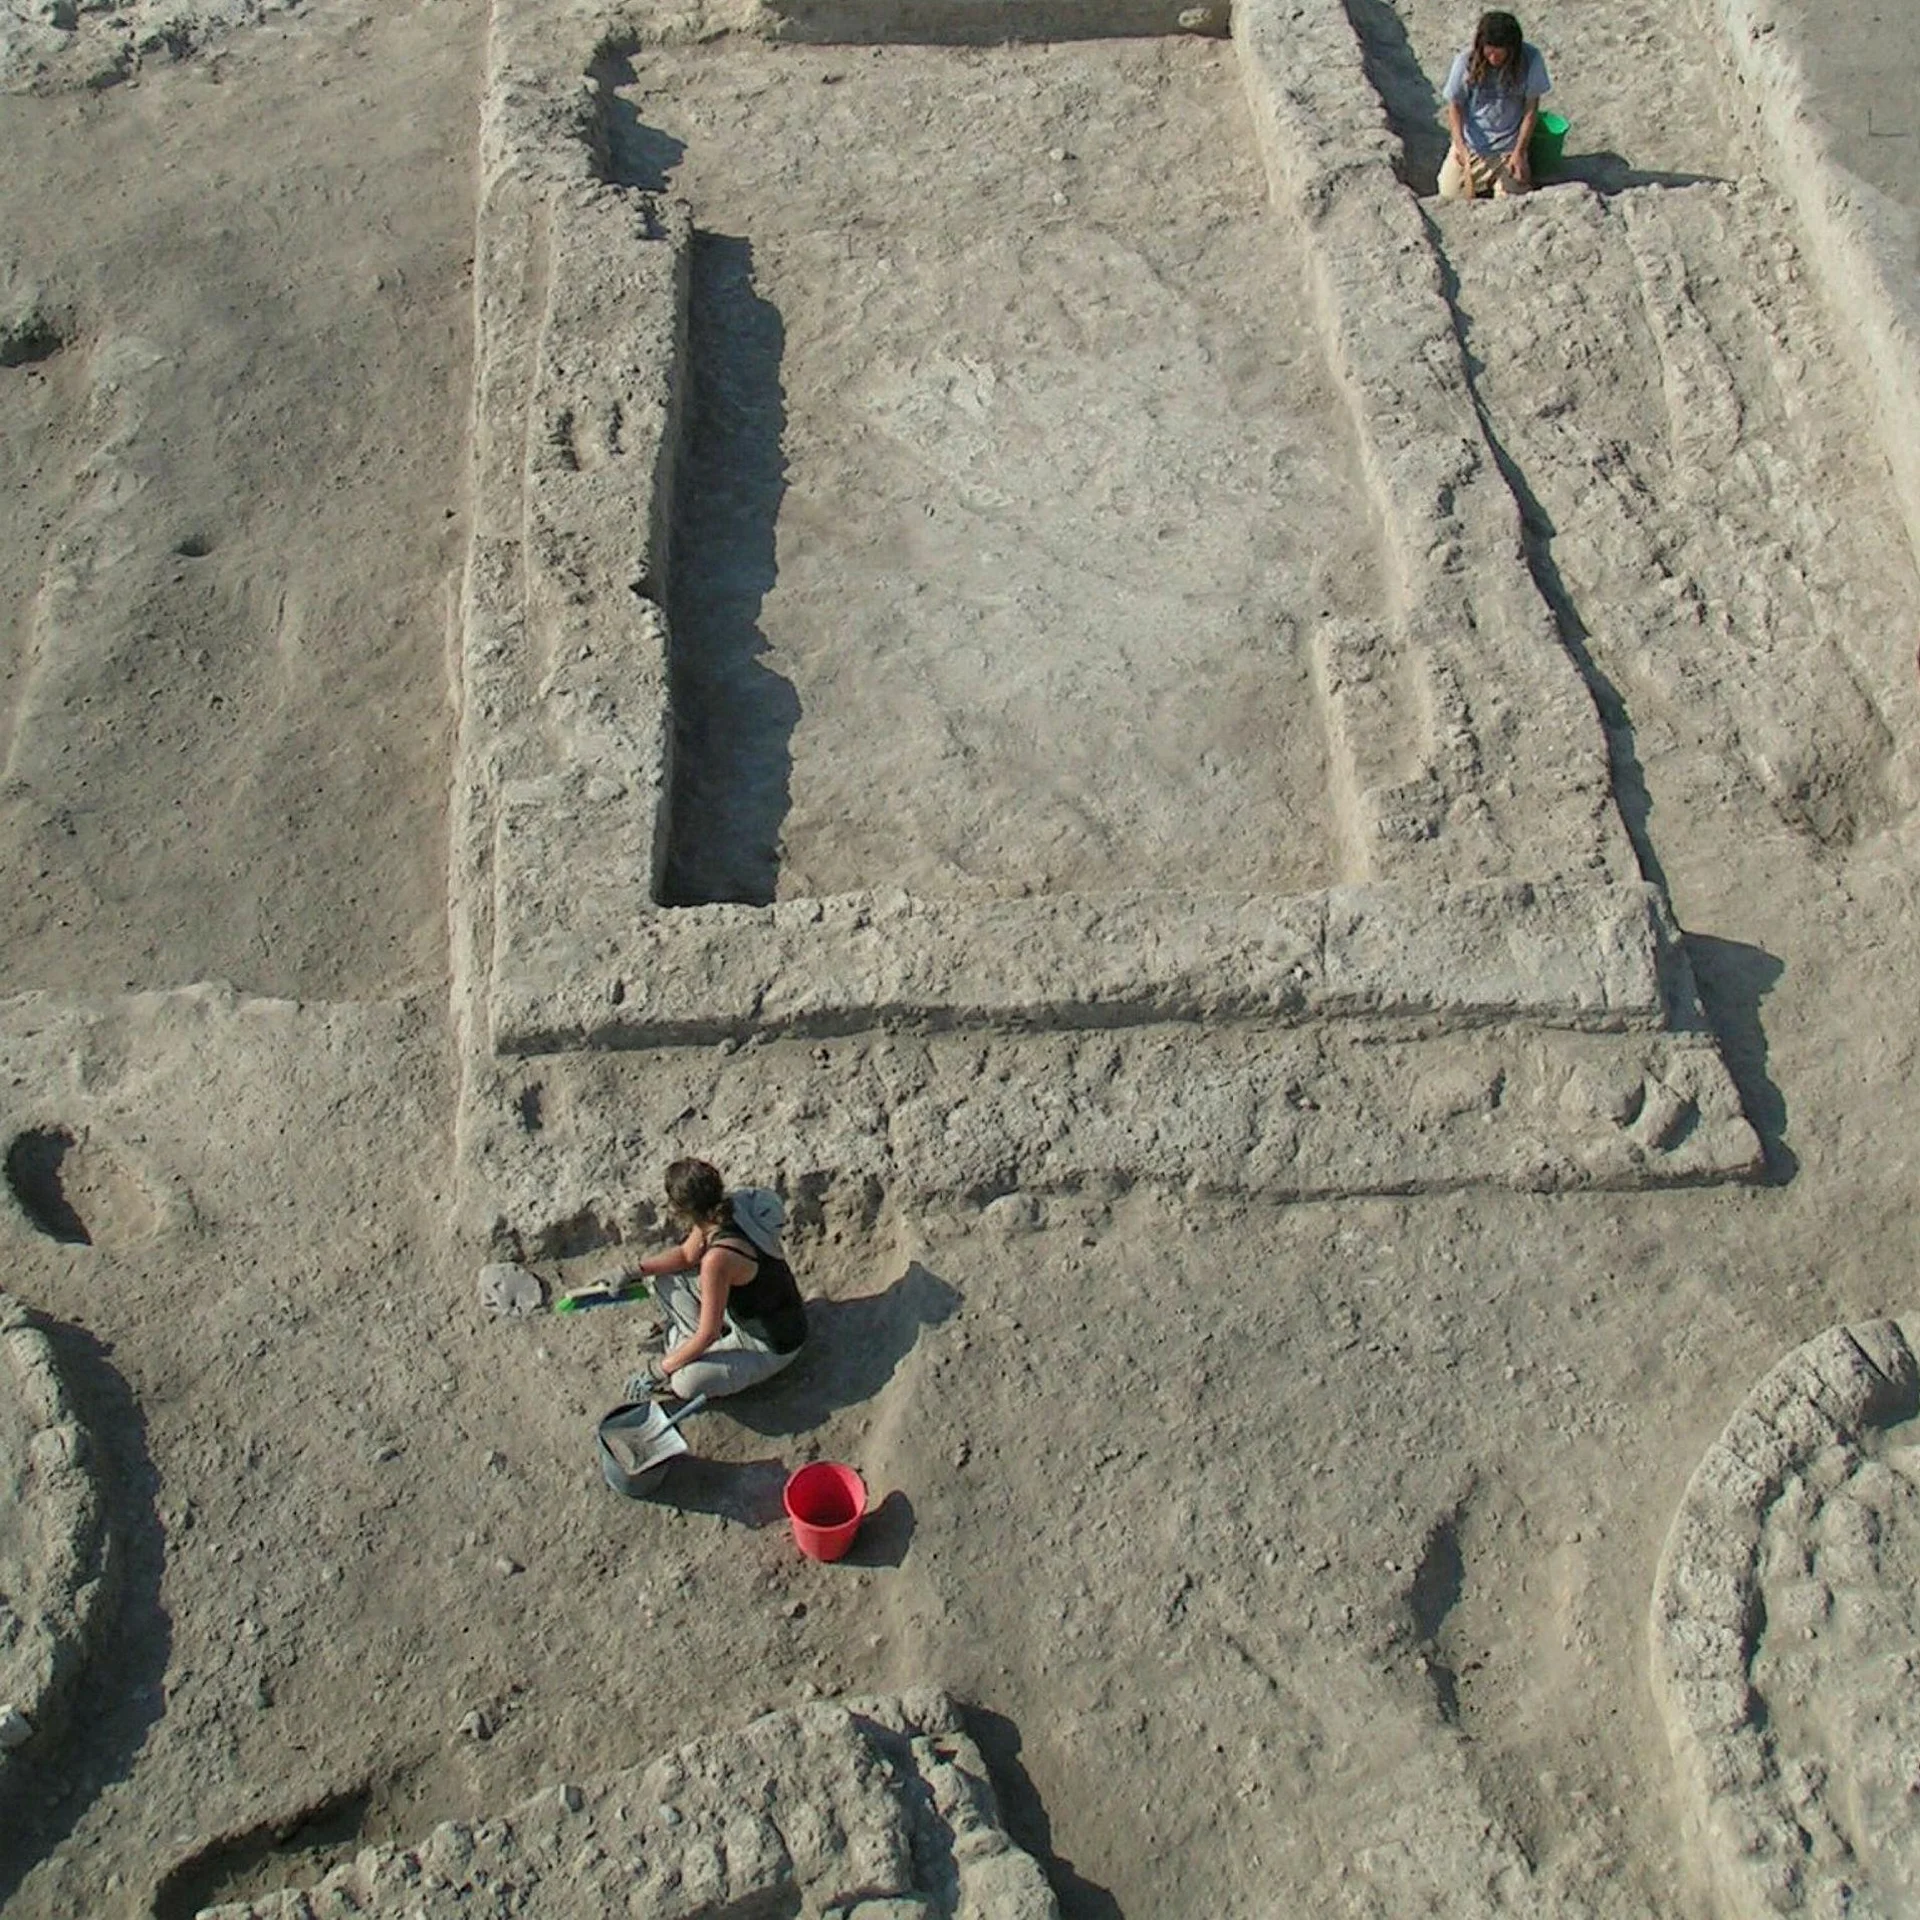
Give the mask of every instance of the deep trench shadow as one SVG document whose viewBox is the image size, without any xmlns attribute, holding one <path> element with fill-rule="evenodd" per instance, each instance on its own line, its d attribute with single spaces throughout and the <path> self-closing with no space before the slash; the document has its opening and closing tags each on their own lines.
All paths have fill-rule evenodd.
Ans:
<svg viewBox="0 0 1920 1920">
<path fill-rule="evenodd" d="M 137 1399 L 111 1362 L 112 1348 L 83 1329 L 35 1315 L 30 1318 L 54 1348 L 63 1383 L 99 1464 L 100 1493 L 111 1537 L 108 1586 L 97 1604 L 108 1609 L 62 1736 L 45 1764 L 26 1770 L 21 1786 L 0 1804 L 0 1907 L 6 1906 L 31 1869 L 69 1839 L 83 1814 L 109 1785 L 128 1779 L 149 1732 L 163 1712 L 163 1680 L 171 1654 L 171 1621 L 161 1602 L 166 1543 L 157 1505 L 159 1483 Z"/>
<path fill-rule="evenodd" d="M 1768 1074 L 1768 1045 L 1760 1005 L 1784 973 L 1784 963 L 1759 947 L 1688 932 L 1682 939 L 1704 1007 L 1749 1121 L 1761 1141 L 1769 1184 L 1787 1184 L 1798 1170 L 1798 1159 L 1786 1142 L 1789 1117 L 1785 1099 Z"/>
<path fill-rule="evenodd" d="M 1346 0 L 1346 13 L 1360 47 L 1365 77 L 1382 103 L 1390 129 L 1400 142 L 1403 154 L 1394 169 L 1402 184 L 1418 194 L 1432 194 L 1450 142 L 1442 121 L 1443 106 L 1407 36 L 1405 26 L 1389 0 Z"/>
<path fill-rule="evenodd" d="M 775 898 L 782 827 L 791 803 L 791 738 L 801 710 L 793 684 L 763 664 L 768 647 L 760 625 L 762 604 L 777 578 L 776 525 L 786 485 L 785 399 L 781 370 L 786 336 L 781 315 L 756 289 L 751 241 L 697 230 L 692 241 L 688 417 L 679 472 L 668 597 L 674 760 L 663 905 L 768 904 Z"/>
<path fill-rule="evenodd" d="M 779 309 L 757 289 L 752 240 L 709 229 L 696 203 L 689 261 L 686 379 L 673 481 L 673 520 L 663 596 L 669 627 L 669 705 L 673 729 L 667 844 L 660 889 L 661 905 L 770 904 L 775 897 L 781 831 L 791 804 L 791 737 L 800 712 L 793 684 L 768 668 L 760 610 L 777 577 L 776 528 L 786 486 L 785 325 Z M 600 99 L 599 164 L 610 183 L 654 195 L 666 193 L 688 152 L 684 140 L 644 121 L 621 90 L 637 80 L 632 54 L 609 47 L 592 64 Z"/>
<path fill-rule="evenodd" d="M 839 1410 L 872 1400 L 884 1387 L 924 1330 L 944 1323 L 958 1310 L 962 1296 L 954 1287 L 914 1261 L 900 1278 L 879 1293 L 848 1300 L 809 1299 L 807 1306 L 809 1329 L 806 1347 L 792 1366 L 761 1388 L 721 1403 L 723 1410 L 763 1437 L 787 1437 L 811 1431 Z"/>
<path fill-rule="evenodd" d="M 1064 1920 L 1123 1920 L 1122 1909 L 1111 1892 L 1079 1874 L 1072 1862 L 1056 1854 L 1052 1849 L 1050 1821 L 1040 1796 L 1019 1760 L 1022 1742 L 1017 1724 L 1005 1716 L 977 1706 L 962 1706 L 962 1722 L 986 1761 L 1008 1835 L 1039 1863 L 1058 1902 Z"/>
</svg>

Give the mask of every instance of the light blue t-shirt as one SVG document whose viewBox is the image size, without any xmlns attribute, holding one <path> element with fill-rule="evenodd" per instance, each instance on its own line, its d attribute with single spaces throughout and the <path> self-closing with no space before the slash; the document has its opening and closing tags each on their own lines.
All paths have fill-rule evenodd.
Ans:
<svg viewBox="0 0 1920 1920">
<path fill-rule="evenodd" d="M 1467 142 L 1472 151 L 1482 154 L 1511 152 L 1524 116 L 1528 99 L 1550 93 L 1551 83 L 1543 57 L 1531 43 L 1522 43 L 1520 67 L 1525 77 L 1520 86 L 1501 86 L 1492 74 L 1478 86 L 1468 87 L 1466 76 L 1471 49 L 1463 49 L 1455 58 L 1444 89 L 1445 100 L 1462 105 Z"/>
</svg>

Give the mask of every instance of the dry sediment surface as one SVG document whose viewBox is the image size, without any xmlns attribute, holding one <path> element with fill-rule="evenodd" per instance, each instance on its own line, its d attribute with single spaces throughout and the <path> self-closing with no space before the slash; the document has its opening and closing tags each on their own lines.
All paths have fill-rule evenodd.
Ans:
<svg viewBox="0 0 1920 1920">
<path fill-rule="evenodd" d="M 1420 116 L 1382 78 L 1395 36 L 1429 87 L 1465 23 L 1437 9 L 1354 6 L 1410 161 L 1336 9 L 1241 8 L 1236 58 L 1289 77 L 1241 116 L 1224 43 L 1009 51 L 635 47 L 599 74 L 630 188 L 592 178 L 577 91 L 596 44 L 532 7 L 485 91 L 487 22 L 437 0 L 375 22 L 319 7 L 123 71 L 139 82 L 10 102 L 0 468 L 33 531 L 0 542 L 22 756 L 0 1056 L 9 1289 L 116 1410 L 97 1436 L 101 1487 L 127 1552 L 117 1629 L 0 1849 L 8 1917 L 455 1899 L 463 1875 L 538 1869 L 580 1909 L 654 1883 L 662 1908 L 833 1890 L 724 1815 L 780 1772 L 793 1806 L 856 1783 L 848 1834 L 905 1832 L 887 1899 L 951 1910 L 913 1843 L 921 1791 L 988 1773 L 1013 1849 L 983 1813 L 980 1859 L 1076 1913 L 1708 1916 L 1747 1910 L 1706 1881 L 1714 1812 L 1647 1694 L 1647 1602 L 1689 1467 L 1777 1354 L 1909 1299 L 1916 1124 L 1912 687 L 1898 672 L 1920 615 L 1895 489 L 1870 459 L 1873 410 L 1768 149 L 1753 145 L 1711 34 L 1637 60 L 1657 25 L 1634 7 L 1530 19 L 1597 164 L 1527 206 L 1416 204 Z M 1016 881 L 1126 880 L 1127 833 L 1178 883 L 1189 817 L 1280 902 L 1323 860 L 1330 876 L 1461 906 L 1534 885 L 1593 902 L 1645 870 L 1672 896 L 1640 922 L 1676 965 L 1554 1004 L 1404 998 L 1471 955 L 1528 971 L 1492 920 L 1360 1019 L 1224 1022 L 1191 1008 L 1132 1031 L 754 1032 L 496 1062 L 492 816 L 472 793 L 576 806 L 627 901 L 656 899 L 644 813 L 565 756 L 634 721 L 593 704 L 649 646 L 660 684 L 687 542 L 650 545 L 679 488 L 624 480 L 618 506 L 594 504 L 605 471 L 665 444 L 650 265 L 627 290 L 634 354 L 600 360 L 592 327 L 622 307 L 619 273 L 685 251 L 763 360 L 779 319 L 781 447 L 764 415 L 707 466 L 688 439 L 695 501 L 735 473 L 762 505 L 713 615 L 790 678 L 790 830 L 808 889 L 837 870 L 829 818 L 912 810 L 917 765 L 944 798 L 872 859 L 896 857 L 941 913 L 1028 910 L 1071 931 L 1084 908 Z M 1018 534 L 1055 512 L 1073 565 L 1130 504 L 1170 508 L 1159 463 L 1221 496 L 1256 548 L 1250 503 L 1267 424 L 1219 400 L 1266 393 L 1265 354 L 1285 366 L 1286 470 L 1304 483 L 1359 484 L 1366 541 L 1284 499 L 1266 556 L 1288 571 L 1306 651 L 1249 698 L 1284 766 L 1237 764 L 1308 803 L 1264 844 L 1202 762 L 1126 755 L 1127 781 L 1082 774 L 1072 822 L 1036 754 L 1032 801 L 1007 782 L 971 872 L 964 767 L 996 719 L 964 665 L 968 628 L 991 668 L 1144 735 Z M 743 1178 L 780 1178 L 816 1341 L 756 1404 L 700 1415 L 668 1499 L 618 1501 L 599 1484 L 589 1436 L 640 1355 L 625 1309 L 531 1322 L 483 1321 L 476 1197 L 547 1230 L 538 1263 L 550 1288 L 615 1264 L 653 1230 L 660 1163 L 706 1150 Z M 1896 1429 L 1814 1458 L 1769 1509 L 1753 1577 L 1781 1627 L 1758 1638 L 1748 1680 L 1776 1721 L 1784 1803 L 1901 1889 L 1893 1790 L 1911 1685 L 1883 1663 L 1908 1533 Z M 459 489 L 474 125 L 485 98 L 482 186 L 564 240 L 597 236 L 601 272 L 550 297 L 482 220 L 481 389 L 510 365 L 522 401 L 476 412 L 475 495 Z M 848 1562 L 796 1556 L 778 1517 L 786 1472 L 811 1456 L 855 1461 L 876 1511 Z M 726 897 L 686 913 L 782 939 L 811 912 L 753 831 L 686 883 Z M 883 164 L 854 145 L 822 164 L 837 114 L 918 153 L 944 147 L 998 213 L 980 235 L 916 159 L 896 219 Z M 862 674 L 834 660 L 828 581 L 946 605 L 949 651 L 895 656 L 873 599 L 846 609 Z M 923 1681 L 967 1703 L 948 1752 L 905 1759 L 847 1703 Z M 1130 614 L 1161 590 L 1115 546 L 1107 632 L 1143 688 L 1162 689 L 1156 636 Z M 1169 641 L 1234 749 L 1232 621 Z M 1131 339 L 1111 339 L 1073 299 L 1191 324 L 1166 358 L 1169 412 Z M 459 694 L 470 724 L 455 751 L 441 673 L 448 578 L 473 532 Z M 878 261 L 987 365 L 944 364 L 890 305 Z M 1320 539 L 1374 557 L 1342 617 L 1320 625 Z M 616 951 L 555 969 L 613 1022 Z M 1272 583 L 1240 547 L 1217 603 L 1259 613 Z M 563 438 L 525 406 L 616 388 Z M 437 992 L 453 824 L 454 1038 Z M 1309 179 L 1289 126 L 1332 138 L 1349 164 Z M 1209 121 L 1260 142 L 1277 211 Z M 1017 376 L 1029 330 L 1076 406 Z M 750 134 L 773 195 L 699 118 Z M 973 555 L 1028 569 L 1010 614 Z M 1032 735 L 1079 769 L 1085 743 L 1056 717 Z M 1058 438 L 1064 486 L 1033 479 L 1033 437 Z M 495 136 L 522 109 L 551 139 L 514 151 Z M 1219 246 L 1254 234 L 1242 297 Z M 1087 379 L 1081 338 L 1111 347 L 1113 380 Z"/>
<path fill-rule="evenodd" d="M 10 210 L 0 254 L 0 471 L 11 527 L 0 564 L 0 877 L 8 895 L 6 986 L 104 993 L 222 978 L 254 993 L 376 998 L 438 976 L 444 947 L 447 577 L 457 536 L 465 388 L 473 91 L 453 22 L 430 11 L 352 25 L 324 14 L 283 17 L 191 66 L 160 66 L 134 86 L 8 98 L 0 138 Z M 286 129 L 300 128 L 301 164 L 288 165 Z"/>
</svg>

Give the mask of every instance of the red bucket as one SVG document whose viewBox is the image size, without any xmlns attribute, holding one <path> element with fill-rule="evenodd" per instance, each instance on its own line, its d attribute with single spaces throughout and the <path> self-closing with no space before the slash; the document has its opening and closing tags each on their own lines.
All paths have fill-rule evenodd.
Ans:
<svg viewBox="0 0 1920 1920">
<path fill-rule="evenodd" d="M 836 1561 L 851 1547 L 865 1514 L 868 1493 L 861 1475 L 853 1467 L 833 1462 L 814 1462 L 800 1468 L 786 1481 L 784 1504 L 797 1546 L 806 1557 L 821 1561 Z"/>
</svg>

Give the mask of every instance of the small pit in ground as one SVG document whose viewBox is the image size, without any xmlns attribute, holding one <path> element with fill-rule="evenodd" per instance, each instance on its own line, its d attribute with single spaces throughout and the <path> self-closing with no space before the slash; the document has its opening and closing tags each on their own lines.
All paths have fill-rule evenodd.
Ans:
<svg viewBox="0 0 1920 1920">
<path fill-rule="evenodd" d="M 997 48 L 772 46 L 750 41 L 644 53 L 600 69 L 615 178 L 686 198 L 693 210 L 691 386 L 670 580 L 677 777 L 665 897 L 672 904 L 793 898 L 895 884 L 926 898 L 1133 889 L 1294 894 L 1333 880 L 1325 739 L 1308 663 L 1316 623 L 1380 611 L 1372 512 L 1312 318 L 1297 236 L 1271 212 L 1231 48 L 1185 38 Z"/>
</svg>

